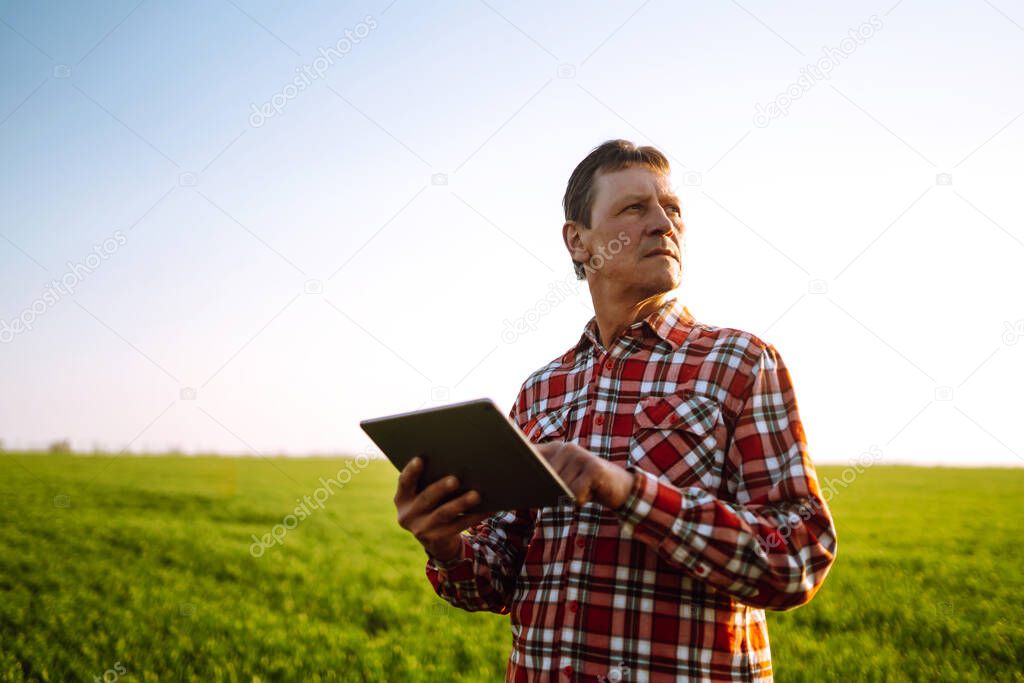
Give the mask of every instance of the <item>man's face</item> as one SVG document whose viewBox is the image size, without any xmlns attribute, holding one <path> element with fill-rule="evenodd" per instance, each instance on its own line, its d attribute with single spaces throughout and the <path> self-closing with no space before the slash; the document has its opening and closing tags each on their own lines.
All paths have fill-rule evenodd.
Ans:
<svg viewBox="0 0 1024 683">
<path fill-rule="evenodd" d="M 600 172 L 595 177 L 590 229 L 566 225 L 564 235 L 573 259 L 590 265 L 587 274 L 589 282 L 611 285 L 614 290 L 632 293 L 642 298 L 673 290 L 680 285 L 682 273 L 682 239 L 684 227 L 679 199 L 672 191 L 669 177 L 647 166 L 634 166 L 608 173 Z"/>
</svg>

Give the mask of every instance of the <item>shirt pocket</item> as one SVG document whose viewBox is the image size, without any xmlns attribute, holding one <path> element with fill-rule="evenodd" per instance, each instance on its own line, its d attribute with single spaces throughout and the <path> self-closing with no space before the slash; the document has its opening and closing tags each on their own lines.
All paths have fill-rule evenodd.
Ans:
<svg viewBox="0 0 1024 683">
<path fill-rule="evenodd" d="M 642 399 L 636 406 L 633 417 L 633 433 L 630 439 L 628 464 L 635 465 L 678 487 L 698 485 L 709 490 L 716 490 L 720 477 L 721 464 L 716 433 L 722 414 L 721 405 L 715 399 L 688 391 L 664 396 L 653 396 Z"/>
<path fill-rule="evenodd" d="M 564 440 L 567 432 L 567 425 L 569 410 L 568 406 L 541 414 L 531 419 L 526 425 L 523 431 L 529 441 L 533 443 L 539 443 Z"/>
</svg>

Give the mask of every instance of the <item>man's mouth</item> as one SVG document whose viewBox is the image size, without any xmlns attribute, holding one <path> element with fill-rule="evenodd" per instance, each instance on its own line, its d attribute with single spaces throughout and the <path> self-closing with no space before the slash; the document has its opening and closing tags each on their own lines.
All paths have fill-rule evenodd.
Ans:
<svg viewBox="0 0 1024 683">
<path fill-rule="evenodd" d="M 674 252 L 669 249 L 665 248 L 660 248 L 652 251 L 647 254 L 646 257 L 660 256 L 661 255 L 668 256 L 678 261 L 678 258 Z"/>
</svg>

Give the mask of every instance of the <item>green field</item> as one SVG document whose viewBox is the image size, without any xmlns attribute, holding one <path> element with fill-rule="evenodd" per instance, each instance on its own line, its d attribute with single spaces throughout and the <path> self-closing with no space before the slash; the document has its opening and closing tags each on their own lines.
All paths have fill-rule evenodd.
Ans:
<svg viewBox="0 0 1024 683">
<path fill-rule="evenodd" d="M 298 507 L 296 498 L 318 495 L 319 479 L 335 477 L 345 460 L 36 455 L 0 455 L 0 680 L 177 680 L 500 681 L 512 639 L 505 616 L 457 611 L 435 596 L 424 575 L 424 554 L 416 541 L 397 525 L 392 499 L 397 472 L 385 461 L 361 468 L 348 460 L 352 478 L 285 534 L 280 545 L 252 545 Z M 824 587 L 810 604 L 790 612 L 768 614 L 778 681 L 1024 680 L 1024 538 L 1024 470 L 902 468 L 875 465 L 830 497 L 839 533 L 839 556 Z M 841 477 L 841 468 L 820 467 L 821 480 Z"/>
</svg>

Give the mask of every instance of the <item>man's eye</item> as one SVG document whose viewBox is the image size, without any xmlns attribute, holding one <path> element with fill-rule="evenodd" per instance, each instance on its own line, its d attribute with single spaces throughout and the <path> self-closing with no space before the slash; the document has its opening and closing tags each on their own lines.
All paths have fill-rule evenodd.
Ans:
<svg viewBox="0 0 1024 683">
<path fill-rule="evenodd" d="M 643 208 L 643 205 L 638 203 L 627 207 L 628 209 L 637 208 Z"/>
<path fill-rule="evenodd" d="M 679 206 L 673 205 L 671 205 L 667 208 L 674 210 L 677 214 L 681 214 L 681 210 Z"/>
</svg>

